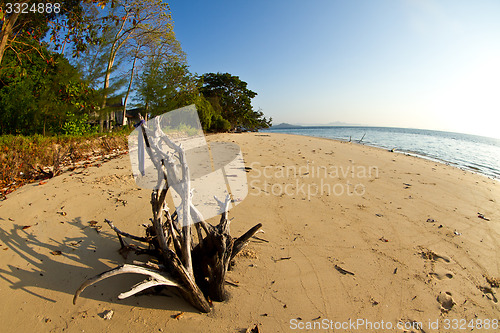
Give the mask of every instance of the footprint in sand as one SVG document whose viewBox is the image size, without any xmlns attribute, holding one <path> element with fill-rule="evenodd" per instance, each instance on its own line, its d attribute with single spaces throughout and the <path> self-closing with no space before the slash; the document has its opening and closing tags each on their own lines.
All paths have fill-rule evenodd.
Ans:
<svg viewBox="0 0 500 333">
<path fill-rule="evenodd" d="M 438 269 L 433 272 L 429 273 L 429 275 L 438 280 L 452 279 L 453 277 L 453 276 L 452 272 L 446 271 L 448 270 Z"/>
<path fill-rule="evenodd" d="M 431 250 L 427 249 L 422 249 L 420 253 L 422 257 L 422 258 L 433 261 L 441 261 L 446 263 L 450 263 L 451 261 L 452 260 L 448 257 L 443 255 L 440 255 Z"/>
<path fill-rule="evenodd" d="M 456 303 L 453 298 L 451 293 L 446 291 L 447 292 L 440 292 L 440 293 L 437 298 L 437 301 L 440 303 L 442 312 L 447 312 L 451 310 Z"/>
<path fill-rule="evenodd" d="M 492 288 L 488 287 L 486 287 L 480 286 L 479 289 L 480 290 L 483 292 L 484 296 L 495 303 L 498 303 L 498 300 L 495 294 L 495 293 Z"/>
</svg>

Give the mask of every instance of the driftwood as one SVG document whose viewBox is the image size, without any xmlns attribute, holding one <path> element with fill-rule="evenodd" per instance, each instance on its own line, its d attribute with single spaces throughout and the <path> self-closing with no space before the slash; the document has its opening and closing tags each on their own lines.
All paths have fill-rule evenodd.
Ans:
<svg viewBox="0 0 500 333">
<path fill-rule="evenodd" d="M 365 132 L 362 137 L 358 142 L 359 143 L 361 143 L 364 138 L 366 134 Z"/>
<path fill-rule="evenodd" d="M 156 260 L 122 265 L 86 280 L 75 293 L 73 303 L 76 303 L 79 296 L 87 287 L 102 280 L 119 274 L 132 273 L 147 275 L 147 279 L 133 287 L 130 291 L 120 294 L 117 298 L 122 299 L 138 293 L 148 288 L 159 286 L 176 287 L 185 299 L 201 312 L 211 312 L 211 301 L 222 301 L 226 299 L 225 284 L 225 275 L 230 266 L 230 262 L 245 247 L 249 240 L 261 227 L 260 222 L 237 239 L 230 235 L 228 211 L 231 200 L 229 195 L 222 201 L 214 197 L 222 211 L 219 224 L 214 226 L 204 220 L 203 216 L 192 203 L 188 165 L 183 148 L 173 142 L 165 135 L 159 138 L 176 152 L 171 156 L 160 151 L 153 139 L 149 140 L 151 132 L 142 120 L 140 125 L 145 145 L 145 149 L 158 172 L 158 187 L 152 191 L 151 200 L 153 217 L 150 225 L 146 225 L 146 236 L 135 236 L 120 230 L 111 221 L 105 220 L 117 234 L 121 245 L 120 253 L 125 257 L 127 252 L 132 250 L 139 254 L 152 255 Z M 182 214 L 175 212 L 171 214 L 166 203 L 168 189 L 182 186 L 177 193 L 183 193 L 181 208 Z M 144 247 L 127 245 L 123 238 L 128 238 L 145 243 Z M 174 180 L 169 186 L 167 174 Z M 173 158 L 177 158 L 178 163 L 173 163 Z M 175 169 L 175 165 L 181 166 L 180 170 Z"/>
</svg>

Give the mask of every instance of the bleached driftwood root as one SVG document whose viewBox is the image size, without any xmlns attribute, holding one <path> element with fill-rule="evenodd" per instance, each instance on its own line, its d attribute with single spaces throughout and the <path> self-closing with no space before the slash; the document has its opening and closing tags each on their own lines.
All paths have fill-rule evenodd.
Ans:
<svg viewBox="0 0 500 333">
<path fill-rule="evenodd" d="M 118 296 L 119 299 L 123 299 L 133 295 L 150 287 L 163 285 L 164 286 L 170 286 L 182 288 L 179 284 L 172 279 L 173 278 L 166 273 L 134 265 L 125 264 L 105 272 L 85 281 L 75 293 L 73 300 L 74 305 L 79 296 L 87 287 L 107 278 L 121 274 L 130 273 L 141 274 L 149 276 L 150 278 L 136 285 L 128 292 L 122 293 Z"/>
<path fill-rule="evenodd" d="M 152 214 L 151 225 L 146 225 L 146 237 L 131 235 L 115 227 L 112 221 L 105 220 L 119 237 L 122 255 L 133 249 L 137 254 L 150 254 L 156 259 L 151 262 L 145 263 L 124 264 L 85 281 L 75 293 L 73 301 L 75 303 L 81 293 L 89 286 L 107 278 L 120 274 L 131 273 L 146 275 L 147 279 L 133 287 L 130 291 L 122 293 L 117 298 L 122 299 L 152 287 L 163 286 L 178 288 L 183 297 L 201 312 L 211 312 L 210 301 L 225 301 L 225 275 L 230 266 L 230 262 L 246 245 L 251 237 L 261 228 L 262 224 L 257 224 L 239 238 L 234 238 L 230 235 L 228 213 L 231 199 L 228 195 L 224 201 L 214 198 L 223 211 L 219 224 L 214 226 L 206 222 L 201 214 L 192 203 L 189 175 L 189 171 L 184 151 L 181 146 L 176 145 L 166 135 L 154 136 L 142 121 L 141 126 L 146 151 L 158 171 L 158 185 L 151 195 Z M 183 193 L 181 208 L 183 212 L 181 222 L 179 216 L 176 211 L 171 215 L 166 203 L 166 196 L 169 189 L 167 174 L 172 175 L 173 182 L 172 187 L 178 193 Z M 168 155 L 162 152 L 151 137 L 156 137 L 174 150 L 175 154 Z M 122 237 L 145 243 L 144 247 L 127 245 Z M 192 232 L 193 227 L 196 231 L 196 238 Z M 191 221 L 199 221 L 193 225 Z M 175 163 L 175 157 L 179 163 Z"/>
</svg>

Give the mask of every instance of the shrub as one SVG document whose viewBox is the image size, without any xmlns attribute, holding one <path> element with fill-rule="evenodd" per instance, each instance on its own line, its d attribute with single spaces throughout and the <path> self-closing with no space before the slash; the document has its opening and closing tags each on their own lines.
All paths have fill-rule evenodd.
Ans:
<svg viewBox="0 0 500 333">
<path fill-rule="evenodd" d="M 67 121 L 63 124 L 62 129 L 64 134 L 78 136 L 92 134 L 97 132 L 97 127 L 91 125 L 88 121 L 88 115 L 84 114 L 80 116 L 78 116 L 70 112 L 67 112 Z"/>
<path fill-rule="evenodd" d="M 90 156 L 108 154 L 117 150 L 124 151 L 127 147 L 127 132 L 121 133 L 110 133 L 106 135 L 65 136 L 49 136 L 35 135 L 31 136 L 11 135 L 0 136 L 0 201 L 8 194 L 25 183 L 48 176 L 40 172 L 40 168 L 51 171 L 54 176 L 61 168 L 86 159 Z"/>
<path fill-rule="evenodd" d="M 231 125 L 229 121 L 225 119 L 221 116 L 220 115 L 216 115 L 212 120 L 213 129 L 214 129 L 217 131 L 228 131 L 231 129 Z"/>
</svg>

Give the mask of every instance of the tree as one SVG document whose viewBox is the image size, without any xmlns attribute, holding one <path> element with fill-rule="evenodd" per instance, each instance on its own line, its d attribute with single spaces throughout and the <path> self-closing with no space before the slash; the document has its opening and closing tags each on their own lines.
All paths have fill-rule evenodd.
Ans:
<svg viewBox="0 0 500 333">
<path fill-rule="evenodd" d="M 203 130 L 207 131 L 214 130 L 227 130 L 229 125 L 214 109 L 211 104 L 199 91 L 198 82 L 196 76 L 189 71 L 187 64 L 174 61 L 172 62 L 161 62 L 158 57 L 156 60 L 152 59 L 146 64 L 143 73 L 139 76 L 138 85 L 138 98 L 142 105 L 147 108 L 147 112 L 153 115 L 158 115 L 188 105 L 195 104 Z"/>
<path fill-rule="evenodd" d="M 61 54 L 51 52 L 44 43 L 39 46 L 40 57 L 32 57 L 25 51 L 32 48 L 36 41 L 30 39 L 20 40 L 27 45 L 20 48 L 17 53 L 10 49 L 4 54 L 4 68 L 0 75 L 0 126 L 1 134 L 27 134 L 52 132 L 56 133 L 61 131 L 61 127 L 65 120 L 67 112 L 71 112 L 77 115 L 81 115 L 92 107 L 92 102 L 90 98 L 92 91 L 85 83 L 81 81 L 80 74 Z M 20 60 L 24 66 L 17 66 Z"/>
<path fill-rule="evenodd" d="M 157 115 L 191 104 L 196 105 L 202 126 L 205 131 L 225 131 L 239 126 L 251 129 L 265 128 L 270 126 L 271 119 L 267 120 L 261 110 L 254 111 L 250 100 L 257 94 L 247 88 L 247 83 L 242 81 L 237 77 L 229 74 L 211 73 L 198 77 L 190 73 L 187 64 L 172 62 L 150 61 L 147 65 L 139 80 L 138 94 L 141 102 L 147 108 L 147 112 L 153 115 Z"/>
<path fill-rule="evenodd" d="M 156 58 L 146 64 L 145 70 L 140 77 L 138 88 L 139 98 L 148 109 L 148 113 L 154 115 L 158 115 L 177 108 L 183 106 L 185 100 L 190 95 L 195 94 L 196 86 L 192 75 L 189 73 L 187 65 L 176 62 L 165 63 Z"/>
<path fill-rule="evenodd" d="M 221 114 L 223 118 L 229 121 L 232 127 L 241 126 L 251 129 L 266 128 L 270 126 L 270 120 L 266 119 L 261 111 L 255 112 L 251 104 L 251 99 L 258 95 L 247 88 L 247 83 L 241 80 L 238 76 L 234 76 L 228 73 L 208 73 L 200 76 L 200 92 L 212 105 L 215 110 Z"/>
<path fill-rule="evenodd" d="M 185 55 L 171 27 L 153 26 L 144 25 L 141 29 L 146 30 L 146 33 L 138 34 L 131 40 L 127 54 L 133 58 L 132 65 L 130 72 L 128 88 L 125 96 L 123 110 L 122 125 L 125 125 L 126 108 L 132 87 L 133 81 L 136 76 L 137 71 L 147 67 L 147 64 L 151 64 L 160 62 L 169 63 L 185 64 L 186 60 Z"/>
<path fill-rule="evenodd" d="M 133 55 L 133 61 L 132 66 L 130 70 L 130 76 L 127 91 L 124 99 L 122 115 L 122 126 L 126 126 L 126 110 L 130 93 L 132 89 L 133 80 L 135 76 L 136 72 L 136 67 L 137 61 L 139 57 L 139 54 L 141 47 L 140 45 L 137 45 L 135 51 Z"/>
<path fill-rule="evenodd" d="M 56 50 L 63 48 L 69 42 L 73 44 L 74 56 L 84 50 L 87 44 L 95 42 L 96 38 L 96 32 L 99 28 L 99 21 L 94 20 L 96 10 L 95 5 L 103 7 L 110 0 L 51 0 L 47 1 L 25 0 L 21 0 L 3 5 L 0 12 L 0 22 L 1 26 L 0 37 L 0 65 L 2 62 L 5 50 L 9 48 L 17 53 L 21 51 L 26 52 L 26 46 L 30 47 L 27 51 L 36 53 L 41 56 L 40 47 L 40 41 L 49 33 Z M 27 38 L 39 43 L 26 43 Z"/>
<path fill-rule="evenodd" d="M 94 97 L 98 106 L 93 115 L 92 120 L 96 120 L 101 124 L 100 129 L 102 132 L 105 117 L 109 120 L 111 109 L 109 101 L 117 100 L 120 96 L 119 92 L 123 87 L 126 82 L 126 78 L 121 74 L 119 69 L 123 64 L 124 57 L 115 56 L 113 59 L 113 66 L 109 68 L 109 60 L 111 55 L 113 42 L 119 27 L 111 25 L 103 30 L 98 44 L 89 46 L 86 51 L 74 62 L 83 74 L 84 79 L 96 92 Z"/>
<path fill-rule="evenodd" d="M 109 39 L 102 39 L 101 42 L 107 42 L 109 46 L 109 52 L 104 73 L 103 92 L 103 96 L 101 104 L 101 110 L 105 110 L 111 75 L 116 60 L 119 53 L 130 48 L 135 51 L 134 59 L 138 59 L 140 50 L 143 45 L 141 41 L 148 43 L 157 39 L 159 42 L 176 43 L 175 36 L 173 34 L 172 20 L 168 5 L 161 0 L 113 0 L 110 15 L 113 19 L 109 20 L 109 24 L 103 30 L 103 35 L 110 34 Z M 135 63 L 134 62 L 131 76 L 129 81 L 130 91 L 134 75 Z M 101 132 L 103 129 L 103 118 L 100 122 Z M 167 41 L 166 36 L 174 36 Z M 103 20 L 107 21 L 108 16 L 104 16 Z M 108 127 L 110 123 L 108 115 Z"/>
</svg>

